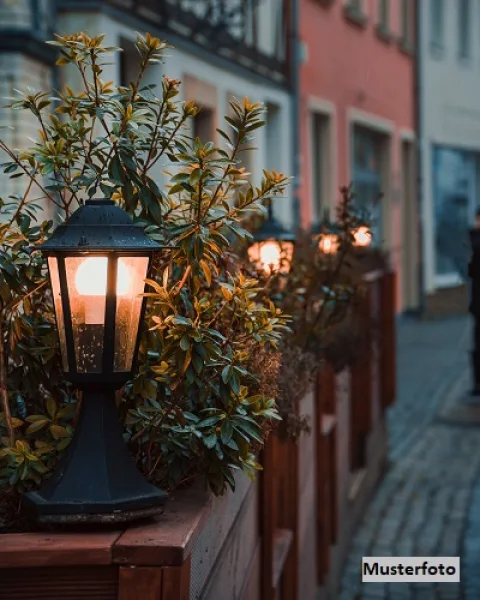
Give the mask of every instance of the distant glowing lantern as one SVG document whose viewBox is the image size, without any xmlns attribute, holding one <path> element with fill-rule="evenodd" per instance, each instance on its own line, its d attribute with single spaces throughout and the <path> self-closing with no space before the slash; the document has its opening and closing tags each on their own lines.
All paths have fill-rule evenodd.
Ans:
<svg viewBox="0 0 480 600">
<path fill-rule="evenodd" d="M 361 225 L 353 231 L 353 244 L 354 246 L 366 248 L 371 244 L 373 236 L 370 230 L 367 226 Z"/>
<path fill-rule="evenodd" d="M 254 234 L 254 240 L 248 250 L 249 260 L 258 270 L 262 271 L 268 276 L 276 273 L 287 274 L 290 270 L 294 249 L 295 235 L 287 230 L 273 217 L 271 205 L 269 205 L 268 218 L 258 230 Z"/>
<path fill-rule="evenodd" d="M 322 235 L 321 235 L 318 246 L 321 252 L 325 254 L 335 254 L 338 252 L 339 244 L 339 240 L 337 235 L 332 233 L 327 233 Z"/>
<path fill-rule="evenodd" d="M 338 252 L 340 245 L 339 231 L 338 226 L 330 221 L 328 209 L 326 209 L 324 215 L 323 220 L 312 227 L 311 232 L 315 243 L 318 243 L 318 248 L 322 254 L 333 255 Z"/>
</svg>

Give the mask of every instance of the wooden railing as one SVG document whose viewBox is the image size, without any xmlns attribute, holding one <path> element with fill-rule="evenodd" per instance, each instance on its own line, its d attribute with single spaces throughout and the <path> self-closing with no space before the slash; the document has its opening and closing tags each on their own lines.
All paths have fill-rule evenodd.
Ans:
<svg viewBox="0 0 480 600">
<path fill-rule="evenodd" d="M 300 410 L 310 416 L 311 431 L 296 441 L 271 435 L 261 456 L 264 471 L 256 483 L 239 474 L 235 493 L 214 499 L 204 488 L 202 481 L 174 493 L 165 508 L 165 513 L 154 522 L 95 533 L 33 533 L 4 535 L 0 541 L 0 597 L 9 600 L 38 597 L 60 600 L 73 595 L 86 600 L 93 597 L 105 600 L 214 600 L 235 598 L 239 600 L 316 600 L 319 586 L 324 586 L 324 598 L 335 598 L 335 586 L 352 534 L 385 464 L 386 449 L 384 410 L 395 399 L 395 275 L 387 273 L 370 280 L 369 293 L 362 308 L 366 315 L 378 317 L 379 328 L 373 328 L 371 343 L 362 360 L 362 365 L 337 375 L 328 366 L 321 369 L 315 390 L 308 393 Z M 355 493 L 351 492 L 350 481 L 355 481 Z M 359 478 L 357 464 L 365 475 Z"/>
<path fill-rule="evenodd" d="M 348 433 L 347 439 L 339 438 L 339 426 L 337 410 L 337 376 L 330 367 L 326 366 L 320 370 L 316 384 L 314 410 L 311 421 L 315 437 L 315 454 L 310 459 L 315 461 L 316 485 L 316 579 L 319 586 L 327 584 L 332 571 L 332 547 L 352 531 L 352 517 L 348 514 L 340 514 L 339 480 L 370 468 L 368 449 L 371 434 L 383 418 L 384 409 L 394 403 L 396 382 L 395 323 L 395 273 L 376 273 L 367 279 L 368 291 L 359 309 L 361 315 L 369 325 L 360 360 L 350 368 L 349 405 L 349 420 L 341 430 Z M 305 576 L 299 557 L 300 548 L 304 542 L 299 525 L 299 478 L 300 466 L 299 444 L 294 441 L 280 439 L 273 434 L 268 441 L 263 456 L 261 516 L 263 536 L 262 600 L 274 600 L 278 598 L 293 600 L 304 600 L 299 593 L 299 579 Z M 349 473 L 339 473 L 339 447 L 347 445 Z M 383 463 L 380 456 L 377 464 Z M 375 406 L 379 401 L 379 411 Z"/>
</svg>

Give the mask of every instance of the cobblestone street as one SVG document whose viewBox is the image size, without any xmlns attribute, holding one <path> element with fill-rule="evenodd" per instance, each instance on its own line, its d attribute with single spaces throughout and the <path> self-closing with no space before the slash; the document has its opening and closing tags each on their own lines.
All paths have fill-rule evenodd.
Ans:
<svg viewBox="0 0 480 600">
<path fill-rule="evenodd" d="M 355 538 L 344 574 L 342 590 L 337 600 L 390 599 L 478 600 L 480 596 L 480 428 L 439 418 L 442 410 L 461 401 L 463 395 L 469 388 L 468 353 L 470 345 L 470 323 L 467 317 L 434 322 L 401 321 L 398 334 L 398 387 L 397 402 L 388 415 L 390 442 L 390 466 L 371 503 Z M 461 556 L 461 584 L 361 584 L 361 556 Z"/>
</svg>

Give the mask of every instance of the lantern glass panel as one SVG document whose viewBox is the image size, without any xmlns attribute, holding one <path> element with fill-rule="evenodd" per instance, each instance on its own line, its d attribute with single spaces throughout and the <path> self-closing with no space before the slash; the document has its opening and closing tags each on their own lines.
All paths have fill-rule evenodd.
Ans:
<svg viewBox="0 0 480 600">
<path fill-rule="evenodd" d="M 115 326 L 114 372 L 127 372 L 131 370 L 136 346 L 137 335 L 140 324 L 143 300 L 142 294 L 145 288 L 145 279 L 147 275 L 150 258 L 143 256 L 135 257 L 121 257 L 118 262 L 119 284 L 121 280 L 123 271 L 123 279 L 128 285 L 124 285 L 124 289 L 117 289 L 117 302 Z"/>
<path fill-rule="evenodd" d="M 65 326 L 62 301 L 60 289 L 59 273 L 58 268 L 58 262 L 56 257 L 48 257 L 48 265 L 52 290 L 57 327 L 59 334 L 60 346 L 62 362 L 62 367 L 65 372 L 69 371 L 68 364 L 68 360 L 66 344 Z"/>
<path fill-rule="evenodd" d="M 76 370 L 80 373 L 98 373 L 102 371 L 102 361 L 104 346 L 105 315 L 108 259 L 106 256 L 90 256 L 88 257 L 65 257 L 65 265 L 73 332 L 73 337 L 76 361 Z"/>
</svg>

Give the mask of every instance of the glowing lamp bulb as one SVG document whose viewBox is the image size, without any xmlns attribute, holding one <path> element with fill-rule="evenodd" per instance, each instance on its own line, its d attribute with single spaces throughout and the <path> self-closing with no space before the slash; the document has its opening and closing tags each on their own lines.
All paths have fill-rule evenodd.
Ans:
<svg viewBox="0 0 480 600">
<path fill-rule="evenodd" d="M 332 234 L 326 234 L 321 237 L 319 244 L 319 250 L 325 254 L 335 254 L 338 249 L 338 239 L 336 235 Z"/>
<path fill-rule="evenodd" d="M 107 273 L 108 261 L 107 257 L 89 257 L 82 262 L 77 270 L 75 278 L 75 284 L 77 291 L 80 295 L 97 296 L 106 296 L 107 282 Z M 131 282 L 131 275 L 129 269 L 121 259 L 118 260 L 117 287 L 116 292 L 117 296 L 124 296 L 128 293 Z"/>
<path fill-rule="evenodd" d="M 354 231 L 353 235 L 354 241 L 354 246 L 365 247 L 369 246 L 372 240 L 372 234 L 369 229 L 365 226 L 361 226 Z"/>
<path fill-rule="evenodd" d="M 77 291 L 80 296 L 86 296 L 85 309 L 85 324 L 99 324 L 103 322 L 105 306 L 104 300 L 106 296 L 107 288 L 107 275 L 108 261 L 107 257 L 88 257 L 79 266 L 75 275 L 75 286 Z M 123 296 L 127 295 L 131 286 L 131 275 L 130 270 L 120 258 L 117 263 L 117 281 L 116 292 L 117 296 Z"/>
<path fill-rule="evenodd" d="M 278 244 L 274 242 L 267 242 L 262 244 L 260 250 L 260 261 L 263 268 L 268 268 L 268 270 L 272 272 L 276 271 L 280 268 L 281 256 L 281 250 Z"/>
</svg>

